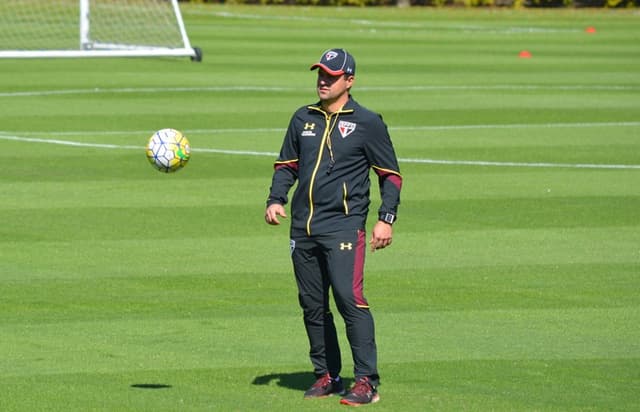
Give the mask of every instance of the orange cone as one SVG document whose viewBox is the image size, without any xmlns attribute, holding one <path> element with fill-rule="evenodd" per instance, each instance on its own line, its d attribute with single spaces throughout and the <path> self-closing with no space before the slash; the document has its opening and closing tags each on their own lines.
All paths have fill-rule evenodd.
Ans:
<svg viewBox="0 0 640 412">
<path fill-rule="evenodd" d="M 529 51 L 525 50 L 521 51 L 519 54 L 520 59 L 521 58 L 531 58 L 532 56 L 532 55 Z"/>
<path fill-rule="evenodd" d="M 596 29 L 594 27 L 590 26 L 585 29 L 586 33 L 591 34 L 592 34 L 596 33 Z"/>
</svg>

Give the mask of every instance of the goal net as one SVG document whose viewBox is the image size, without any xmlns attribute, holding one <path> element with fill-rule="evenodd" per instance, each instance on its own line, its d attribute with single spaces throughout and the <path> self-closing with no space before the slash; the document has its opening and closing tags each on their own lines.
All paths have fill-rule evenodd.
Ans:
<svg viewBox="0 0 640 412">
<path fill-rule="evenodd" d="M 191 46 L 180 11 L 177 0 L 0 0 L 0 57 L 10 58 L 33 57 L 87 57 L 166 56 L 188 56 L 197 61 L 201 61 L 201 51 Z"/>
</svg>

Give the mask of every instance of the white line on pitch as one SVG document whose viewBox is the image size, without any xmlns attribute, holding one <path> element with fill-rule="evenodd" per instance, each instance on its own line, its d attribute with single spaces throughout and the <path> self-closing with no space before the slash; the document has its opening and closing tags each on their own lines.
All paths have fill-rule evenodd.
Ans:
<svg viewBox="0 0 640 412">
<path fill-rule="evenodd" d="M 411 29 L 427 29 L 435 31 L 452 30 L 467 32 L 476 32 L 483 31 L 491 33 L 545 33 L 568 32 L 576 32 L 580 30 L 573 28 L 561 28 L 521 26 L 504 27 L 504 28 L 491 26 L 485 27 L 480 25 L 440 23 L 436 22 L 427 22 L 387 21 L 333 17 L 329 18 L 323 17 L 272 15 L 224 12 L 215 11 L 211 12 L 198 10 L 189 10 L 186 14 L 199 15 L 212 15 L 216 17 L 251 20 L 297 21 L 323 23 L 334 23 L 341 21 L 352 26 L 362 26 L 365 28 L 400 28 L 404 30 Z"/>
<path fill-rule="evenodd" d="M 282 87 L 276 86 L 210 86 L 208 87 L 140 87 L 118 88 L 99 88 L 48 90 L 15 91 L 11 92 L 0 92 L 0 97 L 27 97 L 65 95 L 148 93 L 182 93 L 205 92 L 302 92 L 309 92 L 309 88 Z M 522 90 L 577 91 L 633 91 L 640 90 L 640 86 L 618 85 L 405 85 L 403 86 L 364 86 L 358 87 L 358 91 L 367 92 L 383 92 L 390 91 L 396 93 L 400 91 L 436 91 L 447 90 L 451 91 L 496 90 Z"/>
<path fill-rule="evenodd" d="M 533 123 L 509 124 L 445 125 L 401 126 L 389 127 L 389 131 L 430 131 L 453 130 L 494 129 L 521 129 L 544 128 L 582 128 L 605 127 L 640 127 L 640 122 L 626 121 L 620 122 L 588 122 L 566 123 L 543 123 L 537 124 Z M 92 135 L 96 136 L 123 135 L 132 135 L 143 136 L 154 132 L 150 130 L 118 130 L 114 131 L 78 131 L 44 132 L 18 132 L 24 135 L 33 136 L 83 136 Z M 220 129 L 196 129 L 184 130 L 188 135 L 203 134 L 259 133 L 284 133 L 286 129 L 280 128 L 222 128 Z M 0 134 L 8 135 L 17 132 L 0 131 Z"/>
<path fill-rule="evenodd" d="M 448 160 L 426 159 L 420 159 L 405 158 L 398 160 L 405 163 L 422 163 L 429 164 L 452 165 L 488 166 L 503 167 L 526 167 L 549 168 L 567 168 L 590 169 L 640 169 L 640 165 L 626 165 L 604 164 L 580 164 L 558 163 L 534 162 L 505 162 L 483 161 Z"/>
<path fill-rule="evenodd" d="M 575 123 L 562 123 L 518 124 L 466 125 L 420 126 L 405 126 L 389 127 L 390 130 L 406 131 L 417 130 L 455 130 L 478 129 L 505 129 L 546 128 L 581 128 L 604 127 L 636 127 L 640 126 L 640 122 L 577 122 Z"/>
<path fill-rule="evenodd" d="M 503 162 L 483 161 L 451 160 L 401 158 L 397 159 L 402 163 L 417 163 L 430 164 L 453 165 L 485 166 L 502 167 L 526 167 L 549 168 L 568 168 L 591 169 L 640 169 L 640 165 L 591 164 L 546 163 L 540 162 L 526 163 L 528 162 Z M 0 132 L 0 140 L 5 140 L 63 145 L 78 147 L 87 147 L 107 149 L 125 149 L 144 150 L 144 148 L 139 146 L 91 143 L 54 139 L 33 138 L 2 134 Z M 271 152 L 247 151 L 204 148 L 191 149 L 195 152 L 203 152 L 225 154 L 275 157 L 279 153 Z"/>
</svg>

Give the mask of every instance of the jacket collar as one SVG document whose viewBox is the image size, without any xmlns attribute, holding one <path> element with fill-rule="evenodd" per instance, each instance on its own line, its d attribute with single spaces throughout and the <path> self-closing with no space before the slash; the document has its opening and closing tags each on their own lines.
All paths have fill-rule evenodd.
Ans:
<svg viewBox="0 0 640 412">
<path fill-rule="evenodd" d="M 358 103 L 353 99 L 351 95 L 349 95 L 349 99 L 341 109 L 336 113 L 341 114 L 354 113 L 358 106 Z M 326 115 L 330 114 L 323 109 L 320 101 L 312 105 L 307 106 L 308 110 L 318 111 Z"/>
</svg>

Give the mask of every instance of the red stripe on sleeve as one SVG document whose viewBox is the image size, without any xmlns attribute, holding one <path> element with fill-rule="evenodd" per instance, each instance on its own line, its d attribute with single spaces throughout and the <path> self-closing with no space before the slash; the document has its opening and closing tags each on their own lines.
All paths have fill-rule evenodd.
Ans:
<svg viewBox="0 0 640 412">
<path fill-rule="evenodd" d="M 295 170 L 293 171 L 297 171 L 298 169 L 298 162 L 294 161 L 293 162 L 279 163 L 275 163 L 274 165 L 274 169 L 277 170 L 281 169 L 282 168 L 289 168 Z"/>
<path fill-rule="evenodd" d="M 401 175 L 384 170 L 380 169 L 374 168 L 375 173 L 382 179 L 386 179 L 388 180 L 398 188 L 398 190 L 401 190 L 402 184 L 402 179 Z"/>
</svg>

